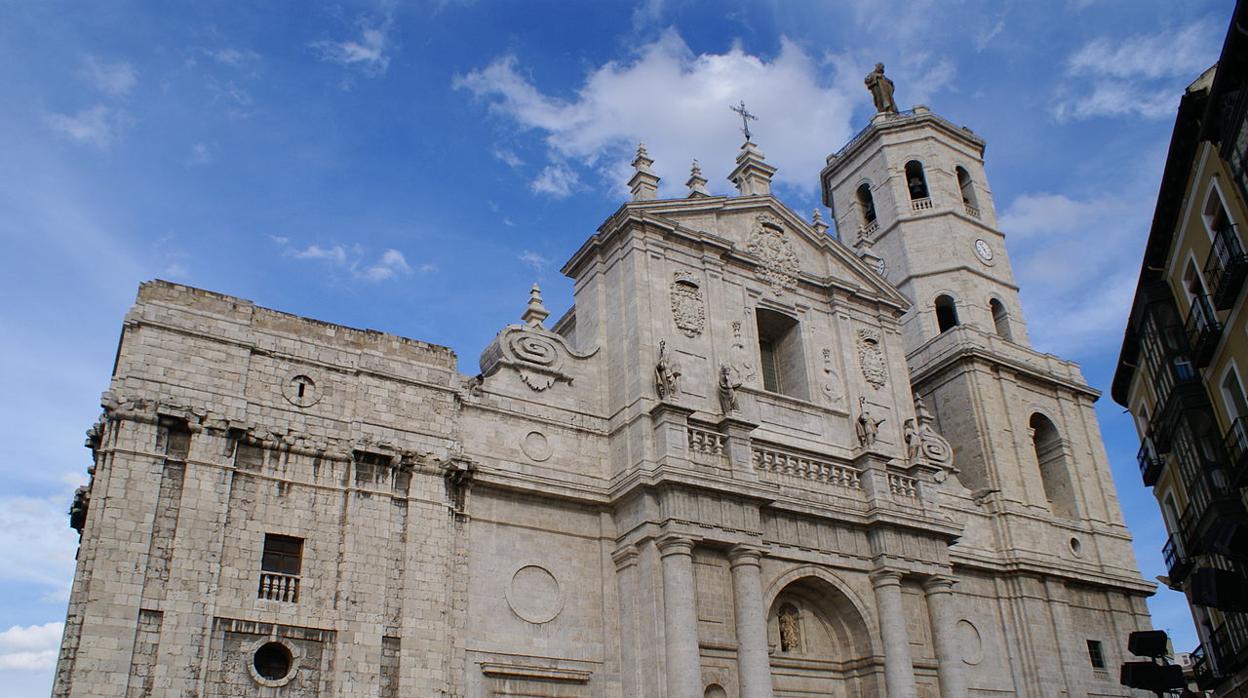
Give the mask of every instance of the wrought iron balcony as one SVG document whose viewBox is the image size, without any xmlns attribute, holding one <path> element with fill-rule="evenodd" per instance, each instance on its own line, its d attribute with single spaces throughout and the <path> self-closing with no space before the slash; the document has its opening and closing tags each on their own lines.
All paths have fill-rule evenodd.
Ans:
<svg viewBox="0 0 1248 698">
<path fill-rule="evenodd" d="M 1155 485 L 1164 467 L 1164 461 L 1157 453 L 1151 438 L 1145 437 L 1142 441 L 1140 448 L 1137 454 L 1137 459 L 1144 485 L 1150 487 Z"/>
<path fill-rule="evenodd" d="M 1248 256 L 1241 243 L 1236 225 L 1228 225 L 1214 232 L 1213 244 L 1205 265 L 1204 271 L 1210 285 L 1213 305 L 1219 310 L 1226 310 L 1233 306 L 1248 274 Z"/>
<path fill-rule="evenodd" d="M 1176 432 L 1180 430 L 1191 414 L 1198 411 L 1209 413 L 1210 409 L 1207 394 L 1204 387 L 1197 379 L 1197 375 L 1191 364 L 1184 362 L 1177 362 L 1167 367 L 1167 373 L 1170 377 L 1165 383 L 1171 386 L 1164 394 L 1164 398 L 1150 423 L 1149 430 L 1156 451 L 1160 456 L 1171 452 L 1173 438 Z M 1163 394 L 1159 388 L 1164 382 L 1159 380 L 1155 382 L 1159 397 Z"/>
<path fill-rule="evenodd" d="M 1191 653 L 1193 676 L 1200 690 L 1208 690 L 1216 686 L 1217 680 L 1215 676 L 1204 645 L 1202 644 L 1193 649 Z"/>
<path fill-rule="evenodd" d="M 1217 674 L 1224 676 L 1234 675 L 1248 660 L 1248 614 L 1240 613 L 1226 613 L 1222 624 L 1215 629 L 1210 636 L 1210 648 L 1212 652 Z"/>
<path fill-rule="evenodd" d="M 1163 558 L 1167 567 L 1167 575 L 1172 587 L 1178 587 L 1191 571 L 1194 563 L 1193 559 L 1185 553 L 1180 544 L 1174 536 L 1170 536 L 1162 550 Z"/>
<path fill-rule="evenodd" d="M 1197 294 L 1192 302 L 1185 325 L 1192 353 L 1192 360 L 1197 368 L 1202 368 L 1208 365 L 1220 340 L 1222 332 L 1222 327 L 1207 296 Z"/>
<path fill-rule="evenodd" d="M 1248 417 L 1239 417 L 1232 424 L 1226 435 L 1224 446 L 1229 460 L 1229 468 L 1231 476 L 1231 485 L 1237 488 L 1248 484 Z"/>
</svg>

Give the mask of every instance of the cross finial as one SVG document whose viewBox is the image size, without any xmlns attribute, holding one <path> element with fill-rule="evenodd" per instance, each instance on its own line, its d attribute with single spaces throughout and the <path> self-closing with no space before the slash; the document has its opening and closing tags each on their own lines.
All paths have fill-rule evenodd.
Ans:
<svg viewBox="0 0 1248 698">
<path fill-rule="evenodd" d="M 730 106 L 730 109 L 740 115 L 743 123 L 742 130 L 747 142 L 751 142 L 751 133 L 747 123 L 752 120 L 757 120 L 757 117 L 747 111 L 743 100 L 736 106 Z"/>
</svg>

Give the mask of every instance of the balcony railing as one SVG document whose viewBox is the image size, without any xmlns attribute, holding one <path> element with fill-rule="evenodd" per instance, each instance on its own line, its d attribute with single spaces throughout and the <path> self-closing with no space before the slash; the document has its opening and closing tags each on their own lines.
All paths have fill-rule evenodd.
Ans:
<svg viewBox="0 0 1248 698">
<path fill-rule="evenodd" d="M 258 598 L 266 600 L 294 603 L 298 602 L 300 580 L 299 576 L 268 572 L 262 572 L 260 577 L 258 591 Z"/>
<path fill-rule="evenodd" d="M 1137 455 L 1137 459 L 1144 485 L 1150 487 L 1155 485 L 1164 466 L 1164 461 L 1157 453 L 1150 437 L 1144 437 Z"/>
<path fill-rule="evenodd" d="M 727 464 L 726 437 L 721 433 L 689 426 L 687 432 L 687 441 L 689 457 L 693 461 L 710 465 L 722 465 Z"/>
<path fill-rule="evenodd" d="M 861 471 L 855 468 L 775 449 L 755 446 L 753 450 L 753 464 L 757 470 L 811 480 L 853 490 L 861 490 Z"/>
<path fill-rule="evenodd" d="M 964 209 L 967 215 L 977 219 L 981 218 L 981 212 L 979 208 L 972 205 L 968 203 L 964 203 Z"/>
<path fill-rule="evenodd" d="M 859 230 L 859 238 L 865 241 L 868 241 L 879 231 L 880 225 L 878 218 L 877 218 L 861 226 Z"/>
<path fill-rule="evenodd" d="M 1207 297 L 1203 295 L 1197 295 L 1193 299 L 1185 327 L 1192 352 L 1192 358 L 1196 368 L 1202 368 L 1208 365 L 1221 338 L 1222 326 L 1218 320 L 1215 312 Z"/>
<path fill-rule="evenodd" d="M 918 479 L 911 477 L 893 473 L 888 473 L 888 482 L 891 494 L 895 497 L 911 499 L 918 498 L 919 494 L 918 487 Z"/>
<path fill-rule="evenodd" d="M 1193 566 L 1193 561 L 1190 556 L 1186 555 L 1179 542 L 1174 536 L 1170 536 L 1162 550 L 1162 554 L 1167 568 L 1167 575 L 1171 586 L 1178 587 L 1190 572 Z"/>
<path fill-rule="evenodd" d="M 1193 676 L 1200 690 L 1209 690 L 1217 683 L 1214 675 L 1212 666 L 1208 658 L 1204 645 L 1202 644 L 1193 649 L 1191 653 L 1192 667 Z"/>
<path fill-rule="evenodd" d="M 1210 285 L 1213 305 L 1219 310 L 1225 310 L 1232 307 L 1248 274 L 1248 257 L 1240 241 L 1237 225 L 1227 225 L 1215 231 L 1212 247 L 1206 262 L 1204 270 Z"/>
<path fill-rule="evenodd" d="M 1225 676 L 1234 675 L 1245 663 L 1248 658 L 1248 614 L 1231 612 L 1224 614 L 1224 622 L 1214 630 L 1210 636 L 1210 646 L 1218 675 Z"/>
<path fill-rule="evenodd" d="M 931 197 L 923 197 L 925 198 L 912 199 L 911 204 L 912 212 L 919 212 L 933 209 L 933 203 Z"/>
<path fill-rule="evenodd" d="M 1234 488 L 1248 484 L 1248 417 L 1239 417 L 1232 424 L 1226 435 L 1224 443 L 1229 462 L 1229 468 L 1231 476 L 1231 484 Z"/>
</svg>

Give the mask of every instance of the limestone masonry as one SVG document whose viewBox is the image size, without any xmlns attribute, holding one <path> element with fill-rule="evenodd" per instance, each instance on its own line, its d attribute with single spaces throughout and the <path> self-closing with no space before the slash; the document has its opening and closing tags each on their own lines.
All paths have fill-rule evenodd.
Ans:
<svg viewBox="0 0 1248 698">
<path fill-rule="evenodd" d="M 82 539 L 54 691 L 55 696 L 490 696 L 726 698 L 787 697 L 1131 696 L 1116 680 L 1129 631 L 1150 627 L 1145 602 L 1155 586 L 1140 579 L 1117 502 L 1088 387 L 1076 365 L 1032 350 L 983 167 L 983 140 L 921 108 L 882 112 L 827 164 L 820 180 L 842 241 L 818 215 L 808 222 L 771 195 L 772 168 L 748 139 L 731 175 L 739 196 L 712 196 L 695 166 L 687 199 L 662 200 L 644 148 L 634 161 L 633 194 L 572 256 L 561 271 L 575 282 L 575 306 L 553 323 L 535 286 L 519 323 L 504 327 L 480 356 L 480 376 L 462 376 L 448 348 L 288 315 L 232 297 L 160 281 L 143 284 L 127 317 L 101 420 L 89 433 L 94 475 L 71 512 Z"/>
</svg>

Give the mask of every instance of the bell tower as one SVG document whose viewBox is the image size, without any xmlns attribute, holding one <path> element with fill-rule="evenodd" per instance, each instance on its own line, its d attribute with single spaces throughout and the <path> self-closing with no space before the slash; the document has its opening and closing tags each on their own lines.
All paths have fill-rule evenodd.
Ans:
<svg viewBox="0 0 1248 698">
<path fill-rule="evenodd" d="M 915 304 L 903 320 L 907 350 L 912 350 L 955 325 L 969 324 L 1021 346 L 1029 345 L 1017 290 L 983 165 L 984 141 L 965 127 L 957 127 L 921 106 L 905 113 L 881 112 L 839 152 L 829 157 L 821 176 L 822 202 L 832 210 L 841 238 Z"/>
<path fill-rule="evenodd" d="M 1110 595 L 1138 591 L 1142 586 L 1116 496 L 1093 405 L 1100 393 L 1087 385 L 1077 364 L 1031 350 L 1006 246 L 984 170 L 984 141 L 967 128 L 956 126 L 922 106 L 901 113 L 891 103 L 891 88 L 887 100 L 876 99 L 878 112 L 868 125 L 838 152 L 828 157 L 821 179 L 823 202 L 832 210 L 842 240 L 913 303 L 901 320 L 912 390 L 935 414 L 938 429 L 951 443 L 959 480 L 971 493 L 967 516 L 982 516 L 995 534 L 981 540 L 965 540 L 950 548 L 954 564 L 998 566 L 1000 583 L 1021 589 L 1038 583 L 1058 629 L 1045 638 L 1007 637 L 1006 643 L 1051 643 L 1059 655 L 1037 663 L 1032 680 L 1043 694 L 1086 695 L 1085 680 L 1074 673 L 1047 672 L 1041 665 L 1050 660 L 1072 667 L 1087 662 L 1077 619 L 1062 606 L 1082 589 L 1070 569 L 1096 570 Z"/>
</svg>

